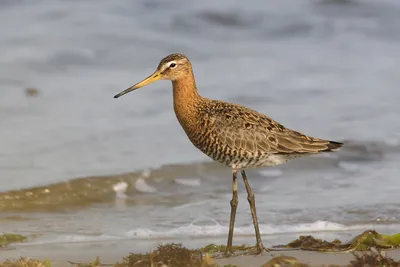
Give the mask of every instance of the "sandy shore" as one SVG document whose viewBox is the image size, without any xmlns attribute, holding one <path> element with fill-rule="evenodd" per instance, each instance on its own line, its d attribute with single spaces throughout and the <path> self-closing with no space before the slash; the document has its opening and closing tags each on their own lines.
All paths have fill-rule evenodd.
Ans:
<svg viewBox="0 0 400 267">
<path fill-rule="evenodd" d="M 307 251 L 283 251 L 281 252 L 271 252 L 265 253 L 260 256 L 237 256 L 237 257 L 221 259 L 217 260 L 217 263 L 222 266 L 229 264 L 241 266 L 254 267 L 259 267 L 267 262 L 273 258 L 282 255 L 289 256 L 297 258 L 299 262 L 307 264 L 311 266 L 337 265 L 342 266 L 347 266 L 354 257 L 351 253 L 327 253 Z M 387 256 L 391 257 L 396 260 L 400 260 L 400 249 L 396 249 L 394 250 L 387 251 Z"/>
<path fill-rule="evenodd" d="M 20 257 L 29 257 L 42 260 L 50 259 L 53 267 L 66 266 L 71 266 L 68 261 L 77 262 L 92 262 L 98 255 L 102 263 L 109 264 L 113 264 L 121 260 L 131 252 L 135 251 L 138 252 L 138 241 L 128 240 L 122 241 L 116 241 L 81 243 L 47 244 L 43 245 L 35 244 L 23 244 L 17 245 L 7 250 L 0 250 L 0 262 L 9 259 L 16 259 Z M 282 255 L 296 257 L 300 262 L 308 264 L 312 266 L 319 266 L 332 264 L 344 266 L 350 263 L 354 258 L 351 253 L 325 253 L 306 251 L 277 251 L 272 252 L 264 252 L 263 255 L 255 256 L 246 255 L 220 259 L 215 260 L 220 267 L 229 264 L 250 267 L 258 267 L 275 257 Z M 387 256 L 392 257 L 397 260 L 400 260 L 400 249 L 387 250 Z M 152 241 L 145 245 L 156 247 L 156 241 Z M 143 249 L 143 244 L 139 244 L 142 251 Z"/>
</svg>

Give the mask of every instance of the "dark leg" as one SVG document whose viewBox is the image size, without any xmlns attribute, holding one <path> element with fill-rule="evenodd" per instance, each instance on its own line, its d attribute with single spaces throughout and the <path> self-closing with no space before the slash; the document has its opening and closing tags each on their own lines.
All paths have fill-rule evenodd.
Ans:
<svg viewBox="0 0 400 267">
<path fill-rule="evenodd" d="M 231 211 L 230 222 L 228 240 L 225 255 L 231 254 L 232 252 L 232 242 L 233 236 L 234 224 L 238 202 L 237 183 L 237 171 L 233 170 L 232 196 L 232 200 L 230 202 L 231 207 Z"/>
<path fill-rule="evenodd" d="M 242 176 L 248 195 L 247 199 L 250 205 L 251 212 L 253 220 L 255 231 L 257 243 L 257 253 L 262 253 L 263 249 L 264 251 L 264 246 L 263 246 L 259 230 L 258 221 L 256 211 L 255 201 L 254 194 L 248 182 L 248 180 L 244 170 L 241 171 Z"/>
</svg>

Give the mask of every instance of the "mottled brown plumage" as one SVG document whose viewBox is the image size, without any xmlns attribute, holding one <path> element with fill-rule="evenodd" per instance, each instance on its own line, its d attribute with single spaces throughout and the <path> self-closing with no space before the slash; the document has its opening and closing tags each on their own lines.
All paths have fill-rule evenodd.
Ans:
<svg viewBox="0 0 400 267">
<path fill-rule="evenodd" d="M 261 241 L 258 226 L 254 196 L 247 179 L 244 169 L 258 167 L 278 165 L 298 157 L 324 152 L 336 151 L 341 147 L 342 143 L 325 140 L 308 136 L 287 128 L 265 115 L 241 105 L 205 98 L 198 94 L 191 64 L 187 57 L 181 54 L 172 54 L 161 60 L 155 72 L 146 79 L 115 96 L 116 98 L 136 89 L 161 79 L 171 80 L 173 85 L 174 110 L 178 120 L 193 145 L 211 158 L 232 168 L 233 172 L 233 197 L 231 203 L 231 212 L 230 227 L 228 239 L 227 253 L 231 252 L 233 229 L 237 204 L 237 171 L 240 170 L 245 183 L 252 214 L 257 240 L 257 249 L 260 254 L 264 248 Z"/>
<path fill-rule="evenodd" d="M 317 138 L 310 137 L 295 131 L 288 129 L 265 115 L 240 105 L 202 98 L 198 103 L 196 112 L 197 124 L 195 129 L 186 128 L 185 130 L 193 144 L 210 157 L 235 169 L 278 165 L 285 162 L 290 159 L 315 153 L 331 151 L 340 147 L 340 143 L 325 140 Z"/>
</svg>

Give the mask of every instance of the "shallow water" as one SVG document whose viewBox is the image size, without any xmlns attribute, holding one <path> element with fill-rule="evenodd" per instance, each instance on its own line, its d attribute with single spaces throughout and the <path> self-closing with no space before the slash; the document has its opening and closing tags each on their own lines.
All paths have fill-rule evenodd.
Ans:
<svg viewBox="0 0 400 267">
<path fill-rule="evenodd" d="M 400 187 L 398 165 L 400 156 L 399 89 L 399 57 L 400 4 L 395 1 L 254 1 L 250 4 L 240 1 L 199 2 L 175 1 L 41 1 L 33 3 L 26 1 L 3 1 L 0 5 L 1 42 L 0 49 L 0 188 L 1 230 L 40 234 L 39 242 L 56 242 L 122 238 L 149 238 L 226 237 L 229 217 L 231 192 L 231 171 L 225 167 L 212 162 L 190 144 L 173 114 L 171 85 L 165 80 L 116 100 L 112 96 L 150 74 L 164 55 L 175 52 L 186 53 L 192 61 L 200 93 L 205 96 L 243 104 L 269 115 L 286 126 L 314 136 L 346 142 L 346 147 L 337 153 L 300 159 L 278 167 L 252 170 L 247 173 L 255 193 L 262 234 L 281 234 L 300 231 L 342 231 L 380 227 L 394 230 L 400 222 L 398 196 Z M 252 223 L 244 188 L 240 181 L 238 213 L 235 234 L 252 237 Z M 28 86 L 39 89 L 38 96 L 27 96 L 24 91 Z"/>
</svg>

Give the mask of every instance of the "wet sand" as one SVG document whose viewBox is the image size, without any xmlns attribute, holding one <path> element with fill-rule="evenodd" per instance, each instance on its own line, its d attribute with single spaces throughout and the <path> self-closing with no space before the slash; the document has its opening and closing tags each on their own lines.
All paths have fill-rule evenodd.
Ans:
<svg viewBox="0 0 400 267">
<path fill-rule="evenodd" d="M 283 255 L 297 258 L 299 262 L 307 264 L 311 266 L 325 266 L 332 265 L 347 266 L 350 262 L 350 261 L 354 260 L 354 256 L 350 253 L 328 253 L 308 251 L 283 251 L 279 252 L 266 252 L 260 256 L 249 256 L 247 255 L 230 258 L 226 258 L 217 260 L 217 263 L 222 266 L 230 264 L 234 265 L 251 267 L 255 266 L 259 267 L 269 261 L 273 258 Z M 400 260 L 400 249 L 396 249 L 392 250 L 388 250 L 386 255 L 396 260 Z"/>
<path fill-rule="evenodd" d="M 16 259 L 20 257 L 28 257 L 41 260 L 50 259 L 53 267 L 70 266 L 69 261 L 77 263 L 93 261 L 98 255 L 103 264 L 113 264 L 120 261 L 131 252 L 139 252 L 138 249 L 142 250 L 144 244 L 138 244 L 137 241 L 129 240 L 123 241 L 119 240 L 117 241 L 78 243 L 50 244 L 43 245 L 37 244 L 23 244 L 15 246 L 7 250 L 0 250 L 0 262 L 9 259 Z M 308 264 L 311 266 L 318 266 L 334 264 L 341 266 L 347 266 L 354 257 L 351 253 L 326 253 L 306 251 L 292 251 L 266 252 L 261 255 L 256 256 L 246 255 L 234 256 L 229 258 L 217 259 L 216 261 L 219 266 L 222 266 L 230 264 L 239 266 L 254 267 L 258 267 L 275 257 L 282 255 L 289 256 L 297 258 L 300 262 Z M 386 250 L 386 255 L 400 261 L 400 249 Z M 149 250 L 157 247 L 155 245 L 162 242 L 154 240 L 152 241 L 145 241 L 145 245 L 149 246 Z"/>
</svg>

